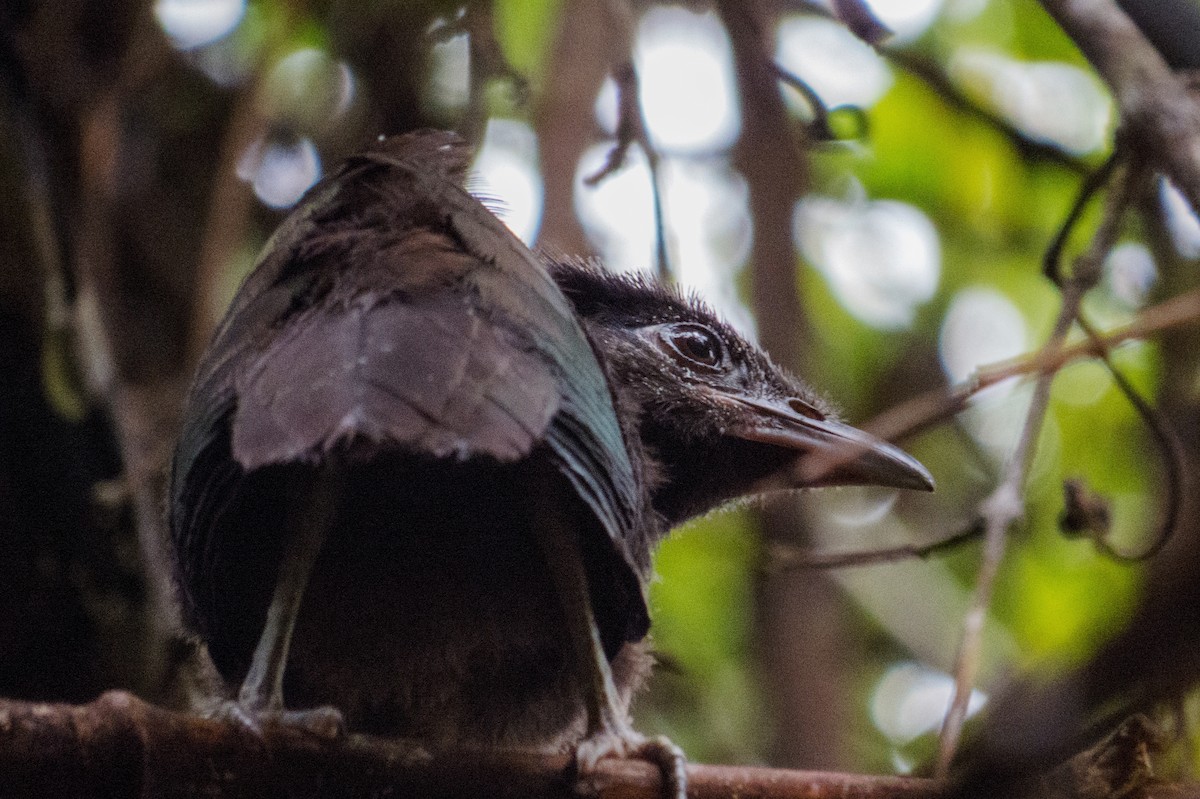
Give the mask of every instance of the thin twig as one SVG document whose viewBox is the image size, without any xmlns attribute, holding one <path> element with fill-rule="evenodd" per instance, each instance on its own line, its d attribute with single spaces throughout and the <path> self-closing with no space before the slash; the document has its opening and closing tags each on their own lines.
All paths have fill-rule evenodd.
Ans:
<svg viewBox="0 0 1200 799">
<path fill-rule="evenodd" d="M 1184 472 L 1186 458 L 1180 441 L 1161 414 L 1143 398 L 1125 375 L 1115 365 L 1108 350 L 1101 349 L 1099 356 L 1118 388 L 1138 413 L 1147 427 L 1159 451 L 1164 470 L 1164 501 L 1163 514 L 1150 544 L 1135 552 L 1129 552 L 1116 548 L 1104 536 L 1097 536 L 1094 540 L 1097 547 L 1112 559 L 1125 562 L 1142 561 L 1158 553 L 1171 537 L 1177 526 L 1183 501 Z M 1084 316 L 1080 315 L 1076 322 L 1092 342 L 1100 342 L 1100 335 Z"/>
<path fill-rule="evenodd" d="M 1006 548 L 1008 530 L 1024 513 L 1023 489 L 1049 405 L 1051 385 L 1056 372 L 1045 372 L 1038 377 L 1022 431 L 1001 483 L 981 507 L 986 529 L 983 556 L 971 604 L 964 618 L 963 633 L 955 660 L 955 691 L 942 726 L 935 774 L 946 777 L 959 742 L 979 664 L 983 628 L 995 583 Z M 1124 216 L 1140 177 L 1136 170 L 1125 175 L 1106 199 L 1103 217 L 1087 249 L 1076 259 L 1074 273 L 1062 286 L 1062 305 L 1052 333 L 1043 350 L 1053 352 L 1062 349 L 1070 329 L 1078 317 L 1083 298 L 1099 279 L 1103 262 L 1116 242 Z M 1092 181 L 1086 181 L 1063 226 L 1073 226 L 1080 216 L 1077 209 L 1095 190 Z"/>
<path fill-rule="evenodd" d="M 1107 184 L 1125 155 L 1119 143 L 1113 152 L 1100 168 L 1089 173 L 1086 177 L 1064 221 L 1058 228 L 1043 256 L 1043 274 L 1061 290 L 1064 282 L 1061 265 L 1063 253 L 1069 238 L 1095 194 Z"/>
<path fill-rule="evenodd" d="M 875 14 L 868 4 L 860 0 L 832 0 L 832 4 L 836 17 L 856 36 L 869 45 L 878 46 L 892 36 L 892 32 Z"/>
<path fill-rule="evenodd" d="M 496 37 L 492 2 L 488 0 L 474 0 L 468 4 L 460 19 L 446 26 L 453 32 L 463 32 L 467 34 L 470 62 L 470 97 L 467 111 L 459 126 L 459 132 L 470 142 L 480 142 L 484 134 L 488 117 L 487 89 L 489 81 L 496 79 L 506 80 L 511 88 L 513 102 L 520 108 L 528 104 L 531 93 L 528 79 L 512 65 Z"/>
<path fill-rule="evenodd" d="M 1156 410 L 1143 398 L 1114 364 L 1107 349 L 1101 349 L 1098 356 L 1118 387 L 1146 424 L 1159 451 L 1163 463 L 1166 488 L 1163 518 L 1149 546 L 1138 552 L 1125 552 L 1112 546 L 1102 535 L 1094 538 L 1096 546 L 1112 559 L 1129 562 L 1143 560 L 1158 552 L 1169 539 L 1176 525 L 1182 500 L 1184 457 L 1180 443 Z M 1061 288 L 1064 280 L 1061 268 L 1061 257 L 1071 230 L 1076 225 L 1092 195 L 1105 184 L 1129 149 L 1123 137 L 1119 137 L 1113 153 L 1101 169 L 1089 176 L 1064 224 L 1060 228 L 1044 256 L 1043 273 Z M 1134 197 L 1151 173 L 1140 162 L 1134 162 L 1127 178 L 1126 199 Z M 1093 343 L 1099 343 L 1100 335 L 1081 312 L 1075 321 Z"/>
<path fill-rule="evenodd" d="M 829 109 L 816 91 L 804 80 L 778 63 L 773 61 L 771 65 L 775 73 L 781 81 L 801 94 L 810 108 L 813 118 L 808 127 L 810 137 L 816 141 L 829 141 L 837 138 L 830 125 L 830 116 Z"/>
<path fill-rule="evenodd" d="M 612 74 L 617 94 L 618 116 L 616 134 L 617 140 L 604 165 L 596 172 L 584 179 L 585 185 L 594 186 L 623 166 L 631 144 L 637 143 L 646 157 L 651 183 L 654 211 L 656 242 L 656 273 L 660 280 L 669 281 L 674 277 L 669 261 L 665 224 L 665 214 L 659 154 L 650 139 L 640 99 L 640 84 L 633 58 L 635 31 L 635 18 L 628 0 L 607 0 L 606 6 L 616 48 L 622 55 L 614 64 Z"/>
<path fill-rule="evenodd" d="M 631 58 L 616 65 L 612 72 L 617 94 L 618 116 L 616 135 L 617 140 L 600 169 L 584 179 L 585 185 L 594 186 L 621 168 L 625 163 L 629 148 L 636 142 L 646 157 L 652 190 L 656 238 L 656 273 L 660 280 L 669 281 L 673 275 L 669 264 L 665 232 L 665 218 L 659 154 L 650 141 L 640 101 L 640 86 L 635 66 Z"/>
<path fill-rule="evenodd" d="M 970 526 L 945 538 L 927 544 L 917 545 L 910 544 L 887 548 L 878 548 L 860 551 L 827 553 L 806 551 L 782 542 L 770 542 L 764 569 L 770 572 L 782 572 L 800 569 L 835 569 L 895 562 L 917 558 L 924 559 L 979 538 L 984 530 L 982 520 L 976 520 Z"/>
<path fill-rule="evenodd" d="M 1085 160 L 1070 154 L 1054 144 L 1034 139 L 1001 115 L 970 98 L 955 85 L 942 66 L 932 59 L 909 50 L 884 46 L 876 46 L 876 52 L 892 64 L 922 81 L 947 105 L 987 125 L 1010 141 L 1022 156 L 1057 165 L 1082 175 L 1091 173 L 1092 169 Z M 798 12 L 839 22 L 838 16 L 814 0 L 788 0 L 785 5 Z M 797 90 L 803 91 L 802 87 L 796 86 Z"/>
<path fill-rule="evenodd" d="M 876 437 L 891 441 L 903 439 L 944 422 L 962 411 L 973 396 L 990 387 L 1014 378 L 1056 372 L 1071 362 L 1084 358 L 1099 357 L 1127 341 L 1148 339 L 1161 332 L 1194 324 L 1200 321 L 1200 288 L 1174 297 L 1144 310 L 1128 325 L 1052 351 L 1043 348 L 1031 354 L 981 367 L 967 380 L 952 388 L 932 390 L 891 407 L 864 424 L 863 428 Z M 810 456 L 804 466 L 805 479 L 816 480 L 862 454 L 863 449 L 847 446 L 836 453 Z"/>
</svg>

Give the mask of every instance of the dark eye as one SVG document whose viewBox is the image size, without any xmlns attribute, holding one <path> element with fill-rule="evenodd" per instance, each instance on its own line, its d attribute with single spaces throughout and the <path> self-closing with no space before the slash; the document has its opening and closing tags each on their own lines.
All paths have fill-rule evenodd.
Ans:
<svg viewBox="0 0 1200 799">
<path fill-rule="evenodd" d="M 724 349 L 720 338 L 714 331 L 702 325 L 694 324 L 683 324 L 670 327 L 663 332 L 663 339 L 676 360 L 688 366 L 700 366 L 712 369 L 719 367 L 724 359 Z"/>
</svg>

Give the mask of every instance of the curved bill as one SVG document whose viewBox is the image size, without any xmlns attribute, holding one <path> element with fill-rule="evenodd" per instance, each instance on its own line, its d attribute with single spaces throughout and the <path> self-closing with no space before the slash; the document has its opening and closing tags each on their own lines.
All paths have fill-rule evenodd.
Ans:
<svg viewBox="0 0 1200 799">
<path fill-rule="evenodd" d="M 928 491 L 934 490 L 934 479 L 922 464 L 898 448 L 849 425 L 800 413 L 789 405 L 744 396 L 730 397 L 752 413 L 751 418 L 730 430 L 731 434 L 742 439 L 793 450 L 800 456 L 784 478 L 789 487 L 813 487 L 851 485 L 871 485 Z"/>
</svg>

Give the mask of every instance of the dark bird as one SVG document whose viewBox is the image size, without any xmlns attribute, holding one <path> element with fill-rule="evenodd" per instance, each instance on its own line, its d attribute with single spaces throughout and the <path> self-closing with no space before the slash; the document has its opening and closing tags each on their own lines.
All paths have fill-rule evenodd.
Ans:
<svg viewBox="0 0 1200 799">
<path fill-rule="evenodd" d="M 933 482 L 922 466 L 901 451 L 837 421 L 817 397 L 699 303 L 651 283 L 571 263 L 546 265 L 460 186 L 470 153 L 451 133 L 421 132 L 382 141 L 314 188 L 273 237 L 215 335 L 191 390 L 173 468 L 170 511 L 175 570 L 186 621 L 206 643 L 220 675 L 240 689 L 235 705 L 249 719 L 331 705 L 353 730 L 413 738 L 434 745 L 574 749 L 584 767 L 603 756 L 650 752 L 628 723 L 629 700 L 649 670 L 645 598 L 652 550 L 674 525 L 739 496 L 808 485 L 799 465 L 810 452 L 858 452 L 819 484 L 874 484 L 929 490 Z"/>
</svg>

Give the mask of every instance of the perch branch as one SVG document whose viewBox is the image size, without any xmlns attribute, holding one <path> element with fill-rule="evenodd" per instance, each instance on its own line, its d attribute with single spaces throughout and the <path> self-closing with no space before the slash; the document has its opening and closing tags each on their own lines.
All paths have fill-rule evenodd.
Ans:
<svg viewBox="0 0 1200 799">
<path fill-rule="evenodd" d="M 355 735 L 328 741 L 293 728 L 270 726 L 258 738 L 236 723 L 199 718 L 160 709 L 123 692 L 109 692 L 88 705 L 74 706 L 0 700 L 0 795 L 7 797 L 76 796 L 132 797 L 178 794 L 183 785 L 191 796 L 260 796 L 310 792 L 319 785 L 321 795 L 459 797 L 575 797 L 569 755 L 489 750 L 430 752 L 412 743 Z M 751 767 L 690 765 L 688 771 L 689 797 L 753 797 L 757 799 L 933 799 L 942 795 L 940 785 L 928 779 L 797 771 Z M 608 799 L 654 799 L 660 795 L 659 768 L 639 760 L 603 760 L 588 783 L 589 794 Z"/>
<path fill-rule="evenodd" d="M 117 690 L 82 706 L 0 700 L 0 794 L 8 799 L 60 796 L 119 799 L 153 796 L 414 796 L 462 799 L 504 797 L 575 799 L 573 768 L 569 755 L 496 750 L 431 752 L 412 742 L 353 735 L 331 741 L 285 726 L 268 726 L 257 736 L 235 722 L 211 720 L 164 710 Z M 944 783 L 929 779 L 751 767 L 688 765 L 688 796 L 697 799 L 943 799 L 949 794 Z M 1100 768 L 1111 785 L 1136 785 L 1141 799 L 1175 799 L 1199 796 L 1200 785 L 1159 783 L 1149 778 L 1139 755 L 1148 745 L 1147 721 L 1134 717 L 1102 743 L 1080 753 L 1052 771 L 1034 797 L 1093 796 Z M 602 760 L 583 790 L 600 799 L 656 799 L 661 795 L 660 770 L 644 760 Z"/>
</svg>

